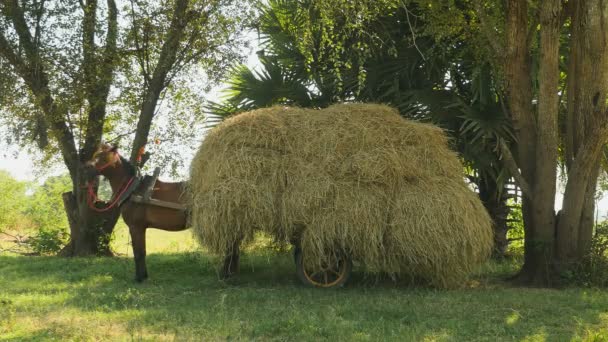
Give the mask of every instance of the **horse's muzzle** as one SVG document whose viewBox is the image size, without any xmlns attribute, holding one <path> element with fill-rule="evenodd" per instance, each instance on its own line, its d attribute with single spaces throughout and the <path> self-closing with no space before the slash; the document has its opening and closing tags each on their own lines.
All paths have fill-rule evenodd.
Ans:
<svg viewBox="0 0 608 342">
<path fill-rule="evenodd" d="M 100 175 L 100 173 L 92 163 L 85 163 L 83 167 L 83 172 L 87 179 L 92 179 Z"/>
</svg>

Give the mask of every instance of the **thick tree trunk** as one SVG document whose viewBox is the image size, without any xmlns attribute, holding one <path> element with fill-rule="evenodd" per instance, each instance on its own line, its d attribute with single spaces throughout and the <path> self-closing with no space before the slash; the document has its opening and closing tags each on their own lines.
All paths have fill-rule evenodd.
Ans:
<svg viewBox="0 0 608 342">
<path fill-rule="evenodd" d="M 567 270 L 573 268 L 587 252 L 579 243 L 591 239 L 591 236 L 584 236 L 584 232 L 591 235 L 592 227 L 585 227 L 580 224 L 585 220 L 591 224 L 584 216 L 585 207 L 590 199 L 590 192 L 595 193 L 595 187 L 598 161 L 608 132 L 608 127 L 605 123 L 587 135 L 585 144 L 581 146 L 580 151 L 574 161 L 572 169 L 568 173 L 568 180 L 564 196 L 562 215 L 557 230 L 557 245 L 556 264 L 562 270 Z"/>
<path fill-rule="evenodd" d="M 11 21 L 19 43 L 12 45 L 0 29 L 0 56 L 4 57 L 15 69 L 36 99 L 36 104 L 44 116 L 44 124 L 50 128 L 53 137 L 57 143 L 73 182 L 74 195 L 64 195 L 64 202 L 72 233 L 70 244 L 62 251 L 62 255 L 110 255 L 108 243 L 110 234 L 118 216 L 117 212 L 99 215 L 94 213 L 86 207 L 86 200 L 81 187 L 84 183 L 81 174 L 79 164 L 91 157 L 94 150 L 101 139 L 107 99 L 113 77 L 117 55 L 116 47 L 118 30 L 117 9 L 115 0 L 106 0 L 108 10 L 106 44 L 103 53 L 99 53 L 95 40 L 98 7 L 97 0 L 81 1 L 84 11 L 82 31 L 83 37 L 83 61 L 84 81 L 88 106 L 87 128 L 78 150 L 75 138 L 66 120 L 67 114 L 67 107 L 61 105 L 53 98 L 46 64 L 39 61 L 40 45 L 32 35 L 33 29 L 28 26 L 23 4 L 16 0 L 7 0 L 5 6 L 0 6 L 0 11 Z"/>
<path fill-rule="evenodd" d="M 559 269 L 564 271 L 573 269 L 589 251 L 593 228 L 594 197 L 595 193 L 602 147 L 605 143 L 607 134 L 606 101 L 608 93 L 608 30 L 608 4 L 600 0 L 574 1 L 572 6 L 571 37 L 568 77 L 568 110 L 566 122 L 566 138 L 565 151 L 568 176 L 561 217 L 557 231 L 557 250 L 555 264 Z"/>
<path fill-rule="evenodd" d="M 66 213 L 69 217 L 70 231 L 70 241 L 59 254 L 62 256 L 113 256 L 110 246 L 111 237 L 114 227 L 119 216 L 117 210 L 113 210 L 102 214 L 93 212 L 84 204 L 78 201 L 71 191 L 63 195 Z"/>
<path fill-rule="evenodd" d="M 63 256 L 109 256 L 113 255 L 110 246 L 111 236 L 116 223 L 120 215 L 120 208 L 114 208 L 105 212 L 97 212 L 90 209 L 87 203 L 86 196 L 86 189 L 80 186 L 76 191 L 64 193 L 63 198 L 64 206 L 70 227 L 70 241 L 59 254 Z M 84 182 L 79 182 L 79 184 L 84 184 Z"/>
<path fill-rule="evenodd" d="M 557 130 L 559 59 L 559 37 L 561 22 L 561 1 L 557 0 L 543 1 L 539 10 L 540 20 L 540 54 L 538 112 L 535 116 L 532 106 L 532 77 L 530 65 L 529 36 L 535 33 L 537 27 L 533 24 L 528 32 L 528 15 L 527 0 L 507 1 L 507 52 L 505 64 L 508 98 L 514 126 L 518 139 L 518 163 L 523 177 L 530 187 L 529 193 L 523 195 L 523 212 L 525 231 L 525 244 L 524 265 L 517 279 L 525 284 L 542 286 L 550 285 L 554 274 L 552 265 L 555 227 L 555 215 L 553 207 L 555 196 L 557 157 Z"/>
<path fill-rule="evenodd" d="M 590 250 L 593 236 L 593 232 L 595 224 L 595 218 L 594 216 L 596 207 L 595 204 L 595 200 L 597 181 L 600 170 L 600 163 L 598 162 L 593 171 L 591 176 L 590 176 L 585 195 L 585 200 L 583 207 L 580 223 L 579 238 L 578 243 L 579 249 L 578 260 L 585 258 Z"/>
<path fill-rule="evenodd" d="M 523 283 L 536 285 L 545 284 L 549 278 L 549 263 L 551 259 L 549 246 L 542 239 L 546 234 L 547 227 L 552 221 L 545 222 L 547 217 L 546 208 L 542 205 L 538 206 L 539 200 L 548 201 L 552 205 L 553 199 L 547 199 L 551 192 L 543 191 L 537 196 L 539 189 L 544 190 L 547 184 L 543 184 L 540 188 L 536 182 L 537 165 L 537 126 L 533 109 L 533 99 L 531 65 L 528 24 L 528 5 L 526 0 L 506 1 L 507 8 L 506 37 L 506 51 L 504 63 L 506 82 L 507 99 L 513 125 L 518 141 L 517 160 L 521 175 L 530 188 L 528 193 L 524 193 L 522 204 L 522 210 L 525 234 L 524 249 L 524 264 L 517 279 Z"/>
</svg>

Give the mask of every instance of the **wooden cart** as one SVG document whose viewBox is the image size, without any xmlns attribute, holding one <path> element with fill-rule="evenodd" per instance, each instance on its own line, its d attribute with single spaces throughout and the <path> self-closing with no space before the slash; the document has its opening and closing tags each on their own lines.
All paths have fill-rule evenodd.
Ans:
<svg viewBox="0 0 608 342">
<path fill-rule="evenodd" d="M 344 253 L 338 253 L 333 259 L 323 263 L 321 269 L 309 269 L 304 262 L 304 252 L 300 244 L 298 240 L 294 244 L 294 258 L 297 277 L 302 283 L 308 286 L 322 288 L 334 288 L 343 286 L 349 279 L 352 269 L 352 260 Z M 144 189 L 142 194 L 133 194 L 130 199 L 132 202 L 181 210 L 187 210 L 186 206 L 178 203 L 163 201 L 151 197 L 154 187 L 160 173 L 160 168 L 155 168 L 153 175 L 143 177 Z"/>
</svg>

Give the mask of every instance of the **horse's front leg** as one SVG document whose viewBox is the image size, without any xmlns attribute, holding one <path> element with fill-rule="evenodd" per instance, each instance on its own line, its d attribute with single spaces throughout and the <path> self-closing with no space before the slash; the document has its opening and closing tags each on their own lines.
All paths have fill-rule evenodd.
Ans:
<svg viewBox="0 0 608 342">
<path fill-rule="evenodd" d="M 224 261 L 220 276 L 222 279 L 226 279 L 239 272 L 239 249 L 240 241 L 236 241 L 233 245 L 231 249 L 227 251 Z"/>
<path fill-rule="evenodd" d="M 146 255 L 146 241 L 145 237 L 146 227 L 134 225 L 129 226 L 135 263 L 135 280 L 140 283 L 148 277 L 145 259 Z"/>
</svg>

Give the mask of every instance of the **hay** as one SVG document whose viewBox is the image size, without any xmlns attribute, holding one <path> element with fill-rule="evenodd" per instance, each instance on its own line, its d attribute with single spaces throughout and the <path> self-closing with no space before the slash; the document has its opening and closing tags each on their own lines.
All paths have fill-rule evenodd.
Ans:
<svg viewBox="0 0 608 342">
<path fill-rule="evenodd" d="M 452 287 L 461 284 L 469 273 L 489 255 L 492 244 L 490 219 L 478 198 L 463 182 L 463 168 L 456 155 L 448 148 L 447 139 L 442 130 L 434 126 L 402 119 L 395 110 L 385 106 L 369 104 L 342 104 L 319 110 L 278 107 L 257 110 L 228 119 L 209 133 L 192 163 L 190 184 L 193 228 L 198 239 L 213 252 L 223 254 L 238 240 L 248 243 L 253 239 L 255 231 L 264 231 L 279 241 L 286 242 L 299 235 L 308 264 L 320 263 L 336 250 L 346 252 L 373 272 L 386 272 L 393 275 L 404 274 L 426 280 L 436 287 Z"/>
</svg>

